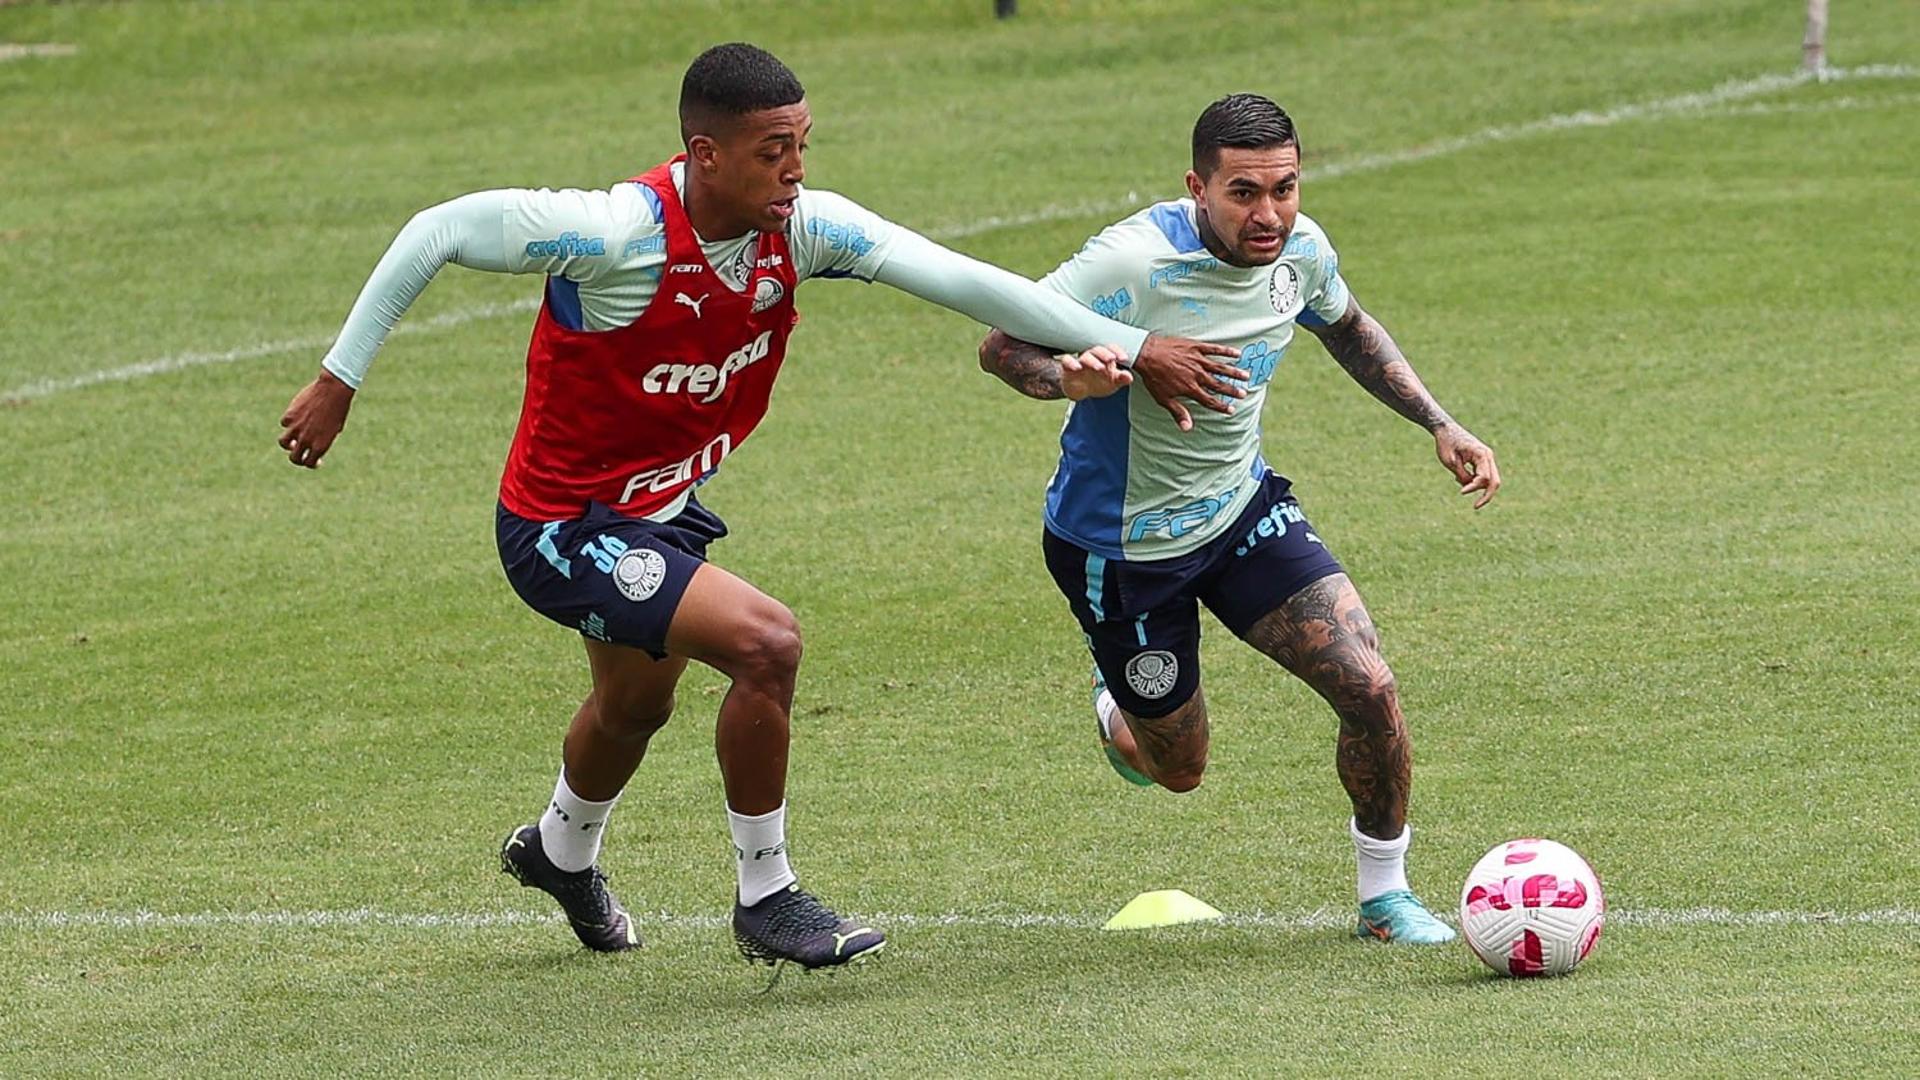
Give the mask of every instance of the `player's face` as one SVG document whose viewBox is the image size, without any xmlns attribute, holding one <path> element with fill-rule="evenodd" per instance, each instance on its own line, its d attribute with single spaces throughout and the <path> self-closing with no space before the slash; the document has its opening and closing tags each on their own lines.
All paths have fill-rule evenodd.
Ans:
<svg viewBox="0 0 1920 1080">
<path fill-rule="evenodd" d="M 1210 247 L 1217 243 L 1227 262 L 1244 266 L 1268 265 L 1278 259 L 1292 231 L 1299 209 L 1299 158 L 1297 145 L 1262 149 L 1220 148 L 1217 166 L 1204 178 L 1190 170 L 1186 181 L 1197 208 L 1203 235 Z"/>
<path fill-rule="evenodd" d="M 730 220 L 746 229 L 773 232 L 782 231 L 793 214 L 804 173 L 803 157 L 812 120 L 805 100 L 791 105 L 748 113 L 729 124 L 704 147 L 690 145 L 690 153 L 706 173 L 712 189 Z"/>
</svg>

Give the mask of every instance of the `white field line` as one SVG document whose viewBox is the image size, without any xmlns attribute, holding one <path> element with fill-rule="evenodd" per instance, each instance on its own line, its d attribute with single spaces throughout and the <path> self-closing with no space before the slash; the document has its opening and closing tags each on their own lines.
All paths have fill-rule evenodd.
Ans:
<svg viewBox="0 0 1920 1080">
<path fill-rule="evenodd" d="M 313 930 L 366 927 L 417 930 L 476 930 L 557 923 L 560 914 L 511 911 L 456 913 L 407 913 L 358 908 L 342 910 L 166 913 L 150 911 L 0 912 L 0 930 L 83 929 L 132 930 L 155 929 Z M 1693 926 L 1748 927 L 1808 926 L 1920 927 L 1920 910 L 1899 907 L 1862 911 L 1748 910 L 1703 907 L 1683 909 L 1646 908 L 1610 911 L 1606 919 L 1611 926 L 1667 928 Z M 866 916 L 876 924 L 887 928 L 1097 929 L 1107 920 L 1105 915 L 1065 913 L 982 913 L 950 912 L 929 914 L 899 913 Z M 1353 924 L 1352 910 L 1322 909 L 1304 912 L 1253 912 L 1228 915 L 1218 924 L 1233 928 L 1290 931 L 1345 929 Z M 730 920 L 721 914 L 634 913 L 642 926 L 703 930 L 723 928 Z"/>
<path fill-rule="evenodd" d="M 332 334 L 263 342 L 219 352 L 188 352 L 65 378 L 44 380 L 27 384 L 0 395 L 0 404 L 21 402 L 103 383 L 127 381 L 192 367 L 233 362 L 292 352 L 311 352 L 317 357 L 333 344 Z M 395 327 L 389 336 L 435 332 L 467 323 L 503 315 L 531 312 L 538 309 L 540 301 L 536 296 L 503 303 L 492 303 L 461 309 L 413 322 L 403 322 Z"/>
<path fill-rule="evenodd" d="M 1810 114 L 1912 106 L 1920 103 L 1920 94 L 1892 94 L 1864 98 L 1844 97 L 1815 102 L 1764 102 L 1730 105 L 1700 112 L 1695 118 L 1713 118 L 1799 114 Z"/>
<path fill-rule="evenodd" d="M 1904 80 L 1920 77 L 1920 69 L 1909 65 L 1870 65 L 1861 67 L 1828 69 L 1821 78 L 1804 72 L 1727 82 L 1711 89 L 1656 100 L 1556 115 L 1516 125 L 1493 127 L 1412 148 L 1312 165 L 1307 175 L 1311 181 L 1321 181 L 1449 156 L 1478 147 L 1564 130 L 1605 127 L 1636 120 L 1708 112 L 1718 107 L 1793 88 L 1809 83 L 1854 80 Z M 930 230 L 927 235 L 940 240 L 960 239 L 1006 227 L 1118 212 L 1143 202 L 1138 194 L 1130 191 L 1124 199 L 1100 203 L 1050 207 L 1009 217 L 987 217 L 971 223 Z"/>
<path fill-rule="evenodd" d="M 76 45 L 57 43 L 0 43 L 0 63 L 31 58 L 52 58 L 73 56 L 79 52 Z"/>
<path fill-rule="evenodd" d="M 1914 79 L 1920 70 L 1910 65 L 1871 65 L 1862 67 L 1829 69 L 1819 77 L 1803 72 L 1727 82 L 1711 89 L 1643 102 L 1555 115 L 1517 125 L 1497 126 L 1408 149 L 1314 165 L 1312 179 L 1321 181 L 1430 160 L 1484 146 L 1558 131 L 1611 126 L 1637 120 L 1682 115 L 1720 115 L 1725 106 L 1815 82 Z M 221 352 L 187 352 L 64 378 L 40 380 L 0 393 L 0 404 L 16 404 L 94 385 L 132 380 L 197 366 L 235 362 L 292 352 L 321 352 L 332 344 L 332 337 L 311 336 L 242 346 Z M 931 239 L 950 241 L 1014 227 L 1109 214 L 1141 205 L 1144 199 L 1136 191 L 1116 200 L 1050 206 L 1019 214 L 983 217 L 969 222 L 926 230 Z M 481 305 L 398 326 L 394 334 L 436 331 L 486 318 L 532 311 L 539 306 L 536 298 L 507 303 Z M 1784 105 L 1769 107 L 1766 112 L 1817 111 L 1840 107 L 1836 101 L 1790 109 Z M 1869 99 L 1847 107 L 1869 107 L 1876 103 Z"/>
<path fill-rule="evenodd" d="M 926 230 L 925 235 L 932 239 L 943 241 L 967 238 L 1001 230 L 1070 219 L 1100 216 L 1143 205 L 1146 200 L 1138 192 L 1130 191 L 1120 199 L 1065 205 L 1051 205 L 1031 211 L 1008 215 L 991 215 L 961 224 L 938 226 Z"/>
</svg>

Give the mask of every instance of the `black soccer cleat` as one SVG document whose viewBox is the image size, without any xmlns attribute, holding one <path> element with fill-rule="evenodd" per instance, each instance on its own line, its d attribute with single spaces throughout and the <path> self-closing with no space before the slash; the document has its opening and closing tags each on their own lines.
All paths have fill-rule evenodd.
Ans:
<svg viewBox="0 0 1920 1080">
<path fill-rule="evenodd" d="M 587 948 L 603 952 L 616 952 L 639 947 L 641 942 L 630 916 L 606 887 L 607 878 L 596 865 L 580 872 L 565 872 L 554 866 L 542 848 L 538 825 L 527 825 L 516 830 L 505 840 L 500 853 L 502 871 L 515 878 L 522 886 L 538 888 L 557 899 L 576 935 Z"/>
<path fill-rule="evenodd" d="M 734 939 L 743 957 L 750 962 L 774 965 L 790 960 L 809 970 L 840 965 L 881 952 L 887 939 L 879 930 L 840 916 L 795 883 L 749 907 L 736 902 L 733 918 Z"/>
</svg>

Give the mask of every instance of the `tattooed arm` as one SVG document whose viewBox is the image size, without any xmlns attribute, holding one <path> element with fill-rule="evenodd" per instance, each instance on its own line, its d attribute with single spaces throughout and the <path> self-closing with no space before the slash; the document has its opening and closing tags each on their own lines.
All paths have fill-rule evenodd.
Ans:
<svg viewBox="0 0 1920 1080">
<path fill-rule="evenodd" d="M 1041 400 L 1056 400 L 1064 397 L 1061 366 L 1053 350 L 1014 338 L 995 328 L 980 344 L 979 357 L 982 370 L 994 375 L 1024 395 Z"/>
<path fill-rule="evenodd" d="M 1319 337 L 1329 353 L 1352 378 L 1388 407 L 1434 434 L 1438 458 L 1462 485 L 1460 494 L 1480 493 L 1474 504 L 1476 510 L 1488 504 L 1500 486 L 1500 477 L 1492 450 L 1449 416 L 1426 388 L 1385 328 L 1350 298 L 1345 314 L 1329 326 L 1308 328 Z"/>
<path fill-rule="evenodd" d="M 1307 328 L 1318 336 L 1329 353 L 1355 381 L 1399 414 L 1432 432 L 1455 422 L 1429 393 L 1386 329 L 1354 300 L 1350 300 L 1343 316 L 1331 325 Z"/>
<path fill-rule="evenodd" d="M 1123 368 L 1124 357 L 1118 350 L 1107 346 L 1097 346 L 1082 354 L 1056 354 L 1053 350 L 1018 339 L 996 329 L 983 340 L 979 352 L 981 367 L 1026 396 L 1042 400 L 1080 399 L 1106 396 L 1131 383 L 1132 374 Z"/>
</svg>

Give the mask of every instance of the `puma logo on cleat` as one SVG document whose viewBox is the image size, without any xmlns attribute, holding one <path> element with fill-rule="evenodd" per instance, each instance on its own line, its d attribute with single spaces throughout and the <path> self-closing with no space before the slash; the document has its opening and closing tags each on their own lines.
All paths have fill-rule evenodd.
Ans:
<svg viewBox="0 0 1920 1080">
<path fill-rule="evenodd" d="M 525 842 L 515 833 L 509 837 L 500 852 L 500 869 L 524 886 L 530 884 L 526 879 L 525 872 L 511 853 L 515 847 L 526 848 Z"/>
<path fill-rule="evenodd" d="M 849 941 L 862 935 L 877 933 L 871 928 L 862 927 L 843 935 L 836 932 L 832 935 L 836 943 L 834 952 L 835 956 L 844 955 L 845 948 Z"/>
<path fill-rule="evenodd" d="M 701 306 L 711 293 L 703 293 L 700 298 L 694 299 L 684 292 L 676 292 L 675 301 L 693 309 L 696 318 L 701 318 Z"/>
</svg>

